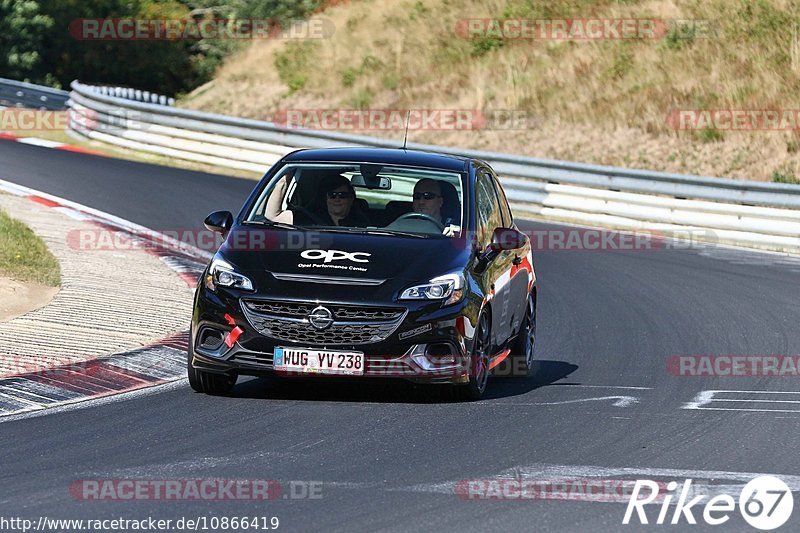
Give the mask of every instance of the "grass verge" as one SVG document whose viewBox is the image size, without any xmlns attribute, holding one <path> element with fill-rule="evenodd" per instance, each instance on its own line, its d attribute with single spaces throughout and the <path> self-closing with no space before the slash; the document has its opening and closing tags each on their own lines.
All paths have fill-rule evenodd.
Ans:
<svg viewBox="0 0 800 533">
<path fill-rule="evenodd" d="M 24 224 L 10 217 L 4 212 L 0 210 L 0 274 L 20 281 L 34 282 L 53 287 L 60 285 L 60 269 L 57 260 L 50 252 L 43 241 L 37 236 Z"/>
</svg>

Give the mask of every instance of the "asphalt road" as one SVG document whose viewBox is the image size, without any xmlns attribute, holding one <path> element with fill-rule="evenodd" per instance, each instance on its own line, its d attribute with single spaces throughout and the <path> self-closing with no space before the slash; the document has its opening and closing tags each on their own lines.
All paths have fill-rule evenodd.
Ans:
<svg viewBox="0 0 800 533">
<path fill-rule="evenodd" d="M 538 354 L 540 371 L 536 378 L 490 381 L 487 401 L 456 404 L 446 392 L 391 383 L 363 384 L 314 381 L 241 380 L 229 398 L 194 394 L 185 383 L 155 389 L 131 399 L 0 423 L 0 516 L 38 518 L 155 518 L 256 516 L 279 517 L 281 531 L 563 530 L 617 531 L 655 528 L 621 525 L 625 504 L 551 500 L 477 501 L 458 498 L 452 491 L 459 481 L 513 476 L 546 480 L 548 475 L 605 479 L 701 479 L 710 484 L 748 479 L 746 473 L 772 473 L 797 483 L 800 470 L 796 444 L 800 418 L 798 404 L 773 400 L 800 400 L 798 395 L 757 394 L 744 391 L 799 391 L 796 377 L 684 377 L 668 373 L 667 360 L 672 355 L 800 354 L 800 264 L 772 255 L 726 249 L 700 248 L 641 251 L 541 251 L 534 255 L 540 289 Z M 0 178 L 58 195 L 156 229 L 196 228 L 212 209 L 237 209 L 255 182 L 233 178 L 77 154 L 0 141 Z M 274 479 L 302 494 L 302 480 L 321 492 L 321 498 L 280 498 L 273 501 L 81 501 L 68 492 L 76 479 Z M 748 401 L 706 404 L 733 410 L 684 409 L 700 392 L 711 390 L 743 391 L 723 394 Z M 723 529 L 753 531 L 736 512 Z M 558 226 L 524 222 L 524 229 L 565 229 Z M 799 510 L 782 529 L 800 528 Z M 682 521 L 674 530 L 706 530 Z"/>
</svg>

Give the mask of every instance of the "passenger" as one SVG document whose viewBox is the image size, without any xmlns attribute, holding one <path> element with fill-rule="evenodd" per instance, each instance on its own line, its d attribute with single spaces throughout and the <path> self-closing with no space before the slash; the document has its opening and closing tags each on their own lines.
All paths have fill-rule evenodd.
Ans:
<svg viewBox="0 0 800 533">
<path fill-rule="evenodd" d="M 327 225 L 354 227 L 365 227 L 369 225 L 369 220 L 361 211 L 358 205 L 354 205 L 356 198 L 355 191 L 351 183 L 347 178 L 337 175 L 323 180 L 321 188 L 325 195 L 326 211 L 320 215 Z"/>
<path fill-rule="evenodd" d="M 324 177 L 319 188 L 324 200 L 325 209 L 320 210 L 311 210 L 297 206 L 291 206 L 285 210 L 281 210 L 280 206 L 285 196 L 288 186 L 288 177 L 282 177 L 268 199 L 265 215 L 268 220 L 300 225 L 321 225 L 353 227 L 358 226 L 369 226 L 369 221 L 355 203 L 356 199 L 355 190 L 348 179 L 339 175 Z M 324 201 L 319 201 L 320 206 Z"/>
</svg>

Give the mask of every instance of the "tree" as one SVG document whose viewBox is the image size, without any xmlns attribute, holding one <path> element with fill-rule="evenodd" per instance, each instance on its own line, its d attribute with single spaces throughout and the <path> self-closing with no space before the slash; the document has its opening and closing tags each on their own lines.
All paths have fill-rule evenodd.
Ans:
<svg viewBox="0 0 800 533">
<path fill-rule="evenodd" d="M 37 82 L 45 82 L 45 76 L 36 76 L 36 70 L 42 59 L 40 52 L 45 32 L 53 26 L 54 22 L 52 18 L 42 13 L 39 4 L 34 0 L 0 0 L 0 76 L 13 79 Z"/>
<path fill-rule="evenodd" d="M 68 87 L 73 79 L 101 84 L 120 85 L 171 95 L 189 91 L 211 79 L 224 58 L 245 42 L 228 39 L 110 40 L 86 39 L 80 32 L 80 19 L 97 19 L 191 20 L 199 18 L 234 19 L 269 19 L 281 24 L 308 16 L 324 3 L 320 0 L 0 0 L 0 76 Z"/>
</svg>

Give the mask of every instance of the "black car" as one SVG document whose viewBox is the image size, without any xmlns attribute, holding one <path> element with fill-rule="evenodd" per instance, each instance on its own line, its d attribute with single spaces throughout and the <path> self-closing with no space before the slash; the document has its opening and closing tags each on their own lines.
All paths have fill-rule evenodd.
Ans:
<svg viewBox="0 0 800 533">
<path fill-rule="evenodd" d="M 419 382 L 453 384 L 465 399 L 480 399 L 484 393 L 489 374 L 527 375 L 531 372 L 535 342 L 537 291 L 529 238 L 516 228 L 504 191 L 490 166 L 479 160 L 397 149 L 342 148 L 294 151 L 277 162 L 259 182 L 236 217 L 228 212 L 214 212 L 205 219 L 206 228 L 223 234 L 225 240 L 203 274 L 196 291 L 189 346 L 188 379 L 196 391 L 218 394 L 231 390 L 239 375 L 342 375 L 363 378 L 401 378 Z"/>
</svg>

